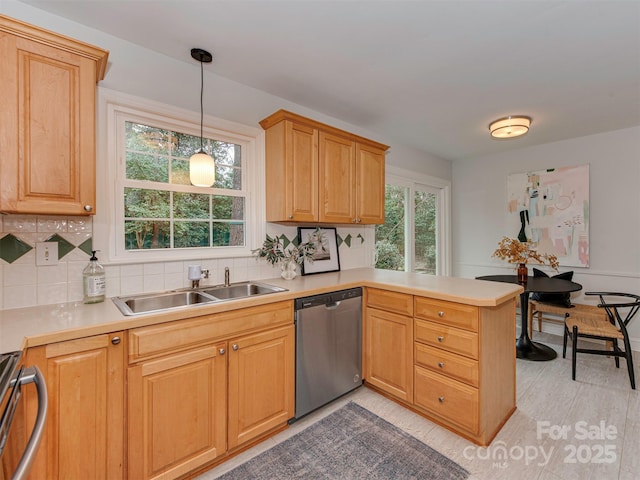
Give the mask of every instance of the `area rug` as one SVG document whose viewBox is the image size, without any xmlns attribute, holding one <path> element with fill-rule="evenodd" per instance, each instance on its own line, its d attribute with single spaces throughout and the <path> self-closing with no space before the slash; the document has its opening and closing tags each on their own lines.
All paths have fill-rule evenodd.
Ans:
<svg viewBox="0 0 640 480">
<path fill-rule="evenodd" d="M 464 480 L 470 473 L 454 462 L 405 432 L 351 401 L 345 406 L 290 438 L 219 477 L 220 480 L 345 479 L 389 480 L 412 479 Z"/>
</svg>

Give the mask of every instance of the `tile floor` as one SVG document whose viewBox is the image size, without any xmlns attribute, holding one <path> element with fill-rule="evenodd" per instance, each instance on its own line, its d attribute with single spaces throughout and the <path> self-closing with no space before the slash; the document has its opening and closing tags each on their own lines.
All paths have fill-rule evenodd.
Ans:
<svg viewBox="0 0 640 480">
<path fill-rule="evenodd" d="M 197 480 L 212 480 L 241 463 L 293 435 L 302 429 L 339 408 L 348 401 L 353 401 L 408 432 L 471 471 L 470 480 L 489 480 L 506 479 L 531 480 L 640 479 L 640 390 L 631 390 L 624 360 L 618 370 L 611 358 L 583 354 L 578 356 L 577 381 L 571 381 L 570 347 L 566 359 L 561 359 L 562 337 L 536 332 L 535 340 L 554 347 L 559 353 L 558 358 L 548 362 L 517 361 L 517 409 L 488 448 L 480 448 L 431 422 L 366 388 L 360 388 L 295 423 L 287 430 L 200 476 Z M 636 380 L 640 381 L 640 353 L 634 352 Z"/>
</svg>

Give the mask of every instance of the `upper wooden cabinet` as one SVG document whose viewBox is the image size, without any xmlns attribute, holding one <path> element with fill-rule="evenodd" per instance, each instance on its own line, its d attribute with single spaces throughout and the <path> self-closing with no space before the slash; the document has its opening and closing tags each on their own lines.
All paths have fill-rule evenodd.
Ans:
<svg viewBox="0 0 640 480">
<path fill-rule="evenodd" d="M 280 110 L 260 122 L 266 133 L 266 200 L 267 222 L 309 222 L 339 224 L 384 224 L 385 151 L 390 147 L 284 110 Z"/>
<path fill-rule="evenodd" d="M 2 182 L 0 193 L 0 211 L 7 213 L 86 215 L 95 214 L 95 189 L 96 83 L 104 77 L 108 55 L 107 51 L 4 16 L 0 15 L 0 105 L 0 145 L 2 152 L 0 159 L 0 175 Z"/>
</svg>

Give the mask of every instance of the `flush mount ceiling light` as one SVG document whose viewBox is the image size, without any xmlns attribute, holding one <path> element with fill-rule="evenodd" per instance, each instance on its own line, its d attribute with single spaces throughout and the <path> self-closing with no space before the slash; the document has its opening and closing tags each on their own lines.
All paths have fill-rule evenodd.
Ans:
<svg viewBox="0 0 640 480">
<path fill-rule="evenodd" d="M 195 48 L 191 50 L 191 57 L 200 62 L 201 68 L 200 112 L 200 150 L 190 157 L 189 163 L 190 181 L 192 185 L 202 187 L 210 187 L 214 184 L 215 178 L 215 163 L 213 158 L 204 151 L 203 144 L 203 84 L 204 80 L 203 73 L 203 63 L 212 63 L 212 55 L 203 49 Z"/>
<path fill-rule="evenodd" d="M 500 139 L 514 138 L 526 134 L 529 130 L 531 122 L 531 118 L 526 116 L 511 116 L 499 119 L 493 122 L 488 126 L 492 137 Z"/>
</svg>

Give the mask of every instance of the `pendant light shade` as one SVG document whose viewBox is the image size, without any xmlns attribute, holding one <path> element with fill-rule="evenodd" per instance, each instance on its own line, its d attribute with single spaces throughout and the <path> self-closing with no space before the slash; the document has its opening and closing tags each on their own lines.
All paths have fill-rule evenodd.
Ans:
<svg viewBox="0 0 640 480">
<path fill-rule="evenodd" d="M 192 185 L 200 187 L 211 187 L 215 181 L 215 163 L 213 158 L 204 151 L 203 144 L 203 84 L 204 80 L 203 73 L 203 63 L 208 63 L 212 62 L 212 55 L 208 52 L 201 49 L 195 48 L 191 50 L 191 57 L 200 62 L 201 68 L 200 114 L 201 112 L 200 123 L 201 130 L 200 139 L 200 150 L 191 156 L 189 162 L 189 167 L 190 181 Z"/>
<path fill-rule="evenodd" d="M 493 122 L 488 126 L 492 137 L 500 139 L 514 138 L 526 134 L 529 130 L 532 118 L 524 116 L 510 116 L 508 117 L 499 119 Z"/>
<path fill-rule="evenodd" d="M 197 152 L 190 157 L 189 164 L 189 169 L 190 181 L 192 185 L 200 187 L 210 187 L 214 184 L 215 178 L 215 163 L 213 158 L 204 151 Z"/>
</svg>

